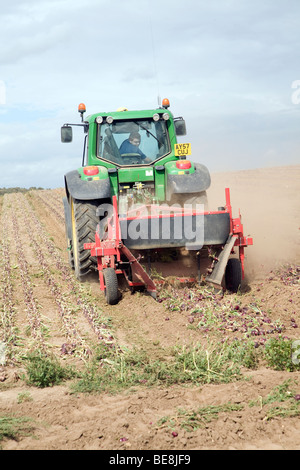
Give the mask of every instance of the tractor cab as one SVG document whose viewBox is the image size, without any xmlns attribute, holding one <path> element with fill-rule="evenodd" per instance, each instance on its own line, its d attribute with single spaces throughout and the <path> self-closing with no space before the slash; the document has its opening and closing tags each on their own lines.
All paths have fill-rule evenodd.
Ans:
<svg viewBox="0 0 300 470">
<path fill-rule="evenodd" d="M 146 164 L 150 164 L 159 159 L 171 153 L 170 140 L 166 122 L 170 118 L 168 113 L 159 114 L 155 113 L 151 118 L 116 120 L 110 123 L 106 121 L 98 124 L 97 154 L 98 158 L 111 162 L 120 166 L 128 166 Z"/>
</svg>

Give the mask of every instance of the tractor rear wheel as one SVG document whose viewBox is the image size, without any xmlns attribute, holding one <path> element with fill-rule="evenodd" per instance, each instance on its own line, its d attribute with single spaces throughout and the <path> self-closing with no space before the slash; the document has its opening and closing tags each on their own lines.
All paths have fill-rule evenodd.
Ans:
<svg viewBox="0 0 300 470">
<path fill-rule="evenodd" d="M 107 303 L 110 305 L 115 305 L 118 301 L 118 281 L 116 271 L 112 268 L 105 268 L 103 271 L 104 280 L 105 286 L 105 291 L 104 291 Z"/>
<path fill-rule="evenodd" d="M 90 256 L 89 250 L 84 250 L 84 243 L 93 243 L 95 240 L 95 234 L 99 218 L 96 214 L 96 209 L 99 204 L 97 201 L 83 201 L 71 198 L 71 226 L 72 230 L 71 251 L 70 256 L 72 257 L 72 261 L 74 265 L 75 275 L 79 281 L 83 281 L 85 276 L 91 272 L 97 270 L 96 259 Z"/>
<path fill-rule="evenodd" d="M 237 292 L 241 284 L 242 280 L 242 272 L 240 260 L 236 258 L 229 258 L 225 271 L 225 283 L 226 289 L 232 292 Z"/>
</svg>

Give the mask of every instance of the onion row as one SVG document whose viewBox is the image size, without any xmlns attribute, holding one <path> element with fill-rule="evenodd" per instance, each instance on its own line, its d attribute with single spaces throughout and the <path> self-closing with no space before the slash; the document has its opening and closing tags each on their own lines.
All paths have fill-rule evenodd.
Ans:
<svg viewBox="0 0 300 470">
<path fill-rule="evenodd" d="M 14 348 L 18 343 L 19 339 L 18 332 L 16 325 L 16 310 L 13 299 L 14 290 L 13 286 L 11 260 L 12 256 L 10 248 L 9 227 L 8 210 L 7 195 L 4 195 L 1 218 L 1 231 L 0 235 L 1 239 L 0 264 L 1 268 L 0 272 L 1 278 L 1 297 L 0 320 L 0 339 L 5 345 L 5 360 L 9 359 L 14 361 Z"/>
</svg>

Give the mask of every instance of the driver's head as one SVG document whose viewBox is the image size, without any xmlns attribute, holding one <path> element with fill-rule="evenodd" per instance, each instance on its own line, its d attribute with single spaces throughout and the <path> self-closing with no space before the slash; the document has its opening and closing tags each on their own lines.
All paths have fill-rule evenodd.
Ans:
<svg viewBox="0 0 300 470">
<path fill-rule="evenodd" d="M 130 143 L 138 147 L 140 144 L 141 138 L 139 133 L 137 132 L 133 132 L 129 135 L 129 139 Z"/>
</svg>

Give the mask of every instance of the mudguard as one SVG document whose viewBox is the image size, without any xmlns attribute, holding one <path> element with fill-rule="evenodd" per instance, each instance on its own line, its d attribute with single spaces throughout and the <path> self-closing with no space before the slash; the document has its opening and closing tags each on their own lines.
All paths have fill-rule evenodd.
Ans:
<svg viewBox="0 0 300 470">
<path fill-rule="evenodd" d="M 211 181 L 210 173 L 206 167 L 202 164 L 194 163 L 195 171 L 194 173 L 181 175 L 169 174 L 166 175 L 166 197 L 168 201 L 171 200 L 173 194 L 186 194 L 197 193 L 205 191 L 209 188 Z"/>
<path fill-rule="evenodd" d="M 67 197 L 71 196 L 72 198 L 82 200 L 109 199 L 111 198 L 111 192 L 110 179 L 108 178 L 96 180 L 96 179 L 90 181 L 81 179 L 80 173 L 76 170 L 74 170 L 65 174 L 65 185 Z"/>
</svg>

